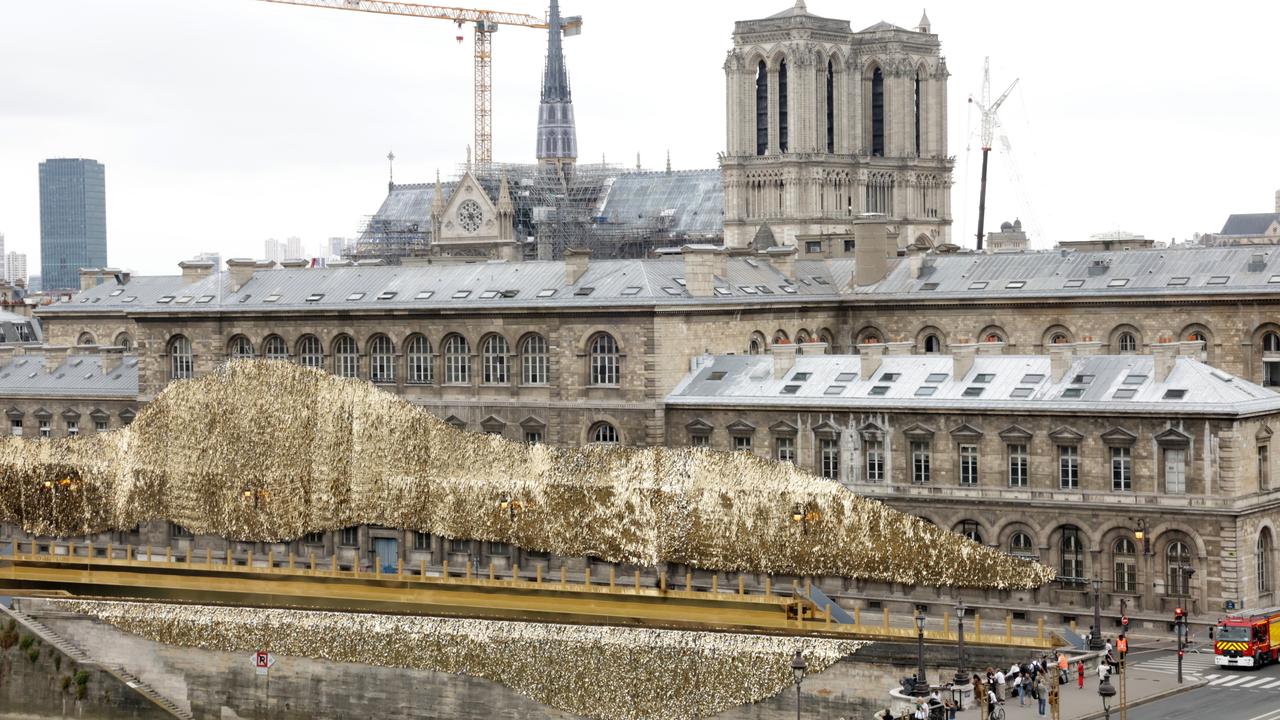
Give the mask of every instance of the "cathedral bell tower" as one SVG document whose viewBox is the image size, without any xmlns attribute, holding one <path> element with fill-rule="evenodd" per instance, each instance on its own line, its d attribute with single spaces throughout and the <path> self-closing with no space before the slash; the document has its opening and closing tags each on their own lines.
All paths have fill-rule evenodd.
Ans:
<svg viewBox="0 0 1280 720">
<path fill-rule="evenodd" d="M 548 47 L 544 72 L 538 121 L 537 158 L 540 164 L 556 166 L 564 178 L 569 177 L 577 157 L 577 147 L 574 114 L 567 70 L 565 64 L 562 45 L 564 27 L 557 0 L 551 0 L 548 18 Z"/>
<path fill-rule="evenodd" d="M 882 215 L 899 230 L 899 243 L 936 246 L 950 241 L 950 191 L 954 163 L 946 151 L 947 70 L 938 39 L 924 16 L 913 31 L 882 21 L 855 33 L 848 21 L 811 15 L 802 0 L 795 5 L 765 19 L 737 21 L 725 65 L 727 102 L 726 150 L 720 162 L 725 193 L 725 244 L 731 248 L 748 247 L 766 225 L 780 245 L 796 246 L 804 257 L 853 255 L 855 220 L 868 212 Z"/>
</svg>

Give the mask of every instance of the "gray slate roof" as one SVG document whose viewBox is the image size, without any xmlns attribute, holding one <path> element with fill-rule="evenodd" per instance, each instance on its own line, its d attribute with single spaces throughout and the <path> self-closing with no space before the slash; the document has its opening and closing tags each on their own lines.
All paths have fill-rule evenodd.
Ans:
<svg viewBox="0 0 1280 720">
<path fill-rule="evenodd" d="M 678 233 L 713 236 L 722 234 L 724 221 L 724 194 L 720 171 L 713 169 L 668 172 L 634 172 L 619 174 L 606 192 L 599 215 L 608 226 L 644 225 L 650 219 L 662 217 L 663 228 Z"/>
<path fill-rule="evenodd" d="M 1253 213 L 1249 214 L 1230 214 L 1220 234 L 1224 235 L 1257 236 L 1264 234 L 1273 222 L 1280 220 L 1280 213 Z"/>
<path fill-rule="evenodd" d="M 817 355 L 797 357 L 794 367 L 780 379 L 773 379 L 773 355 L 726 355 L 706 358 L 705 364 L 685 377 L 667 397 L 667 404 L 699 406 L 766 406 L 885 411 L 922 409 L 999 410 L 1014 412 L 1066 411 L 1087 413 L 1172 414 L 1219 414 L 1236 415 L 1280 411 L 1280 394 L 1187 357 L 1179 357 L 1165 382 L 1155 381 L 1152 355 L 1085 356 L 1076 358 L 1059 383 L 1053 381 L 1049 356 L 976 356 L 972 368 L 961 378 L 953 377 L 953 357 L 940 355 L 885 356 L 870 379 L 862 377 L 860 355 Z M 1170 389 L 1186 391 L 1183 399 L 1165 399 Z M 980 396 L 964 397 L 965 389 L 983 387 Z M 1132 398 L 1116 398 L 1116 391 L 1134 389 Z M 921 387 L 935 387 L 930 396 L 916 395 Z M 1069 387 L 1084 390 L 1078 398 L 1070 397 Z M 1029 388 L 1026 397 L 1011 397 L 1020 388 Z M 885 387 L 884 395 L 871 395 L 872 387 Z M 991 375 L 987 382 L 979 382 L 979 375 Z M 900 375 L 896 380 L 886 379 L 886 373 Z M 791 392 L 783 389 L 799 385 Z"/>
<path fill-rule="evenodd" d="M 109 373 L 103 373 L 103 355 L 68 355 L 51 373 L 45 368 L 45 356 L 41 354 L 25 354 L 0 359 L 0 397 L 136 398 L 138 391 L 138 358 L 133 355 L 125 355 L 119 365 Z"/>
</svg>

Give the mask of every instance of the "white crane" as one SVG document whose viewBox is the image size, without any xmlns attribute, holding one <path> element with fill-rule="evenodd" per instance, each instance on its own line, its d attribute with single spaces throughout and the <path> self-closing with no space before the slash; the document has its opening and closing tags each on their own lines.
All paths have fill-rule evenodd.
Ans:
<svg viewBox="0 0 1280 720">
<path fill-rule="evenodd" d="M 1006 100 L 1019 80 L 1014 80 L 1006 90 L 993 102 L 991 98 L 991 89 L 989 56 L 984 61 L 984 75 L 981 100 L 976 100 L 970 95 L 969 102 L 977 106 L 982 116 L 981 138 L 982 142 L 982 165 L 977 235 L 977 249 L 982 251 L 984 238 L 985 203 L 989 154 L 991 150 L 998 121 L 997 111 Z"/>
</svg>

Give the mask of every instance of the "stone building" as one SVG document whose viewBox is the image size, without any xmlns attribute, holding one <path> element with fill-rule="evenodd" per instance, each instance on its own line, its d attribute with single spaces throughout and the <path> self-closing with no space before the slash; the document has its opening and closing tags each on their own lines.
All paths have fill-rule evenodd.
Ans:
<svg viewBox="0 0 1280 720">
<path fill-rule="evenodd" d="M 1107 615 L 1120 615 L 1122 599 L 1129 614 L 1165 616 L 1184 602 L 1194 616 L 1212 615 L 1226 608 L 1276 605 L 1274 536 L 1279 518 L 1272 437 L 1280 421 L 1280 395 L 1199 362 L 1199 342 L 1155 344 L 1152 355 L 1096 355 L 1100 342 L 1060 345 L 1047 356 L 1004 355 L 1002 343 L 954 345 L 950 356 L 910 355 L 911 342 L 862 345 L 860 355 L 828 356 L 820 346 L 775 346 L 769 356 L 709 356 L 667 399 L 667 442 L 746 452 L 803 465 L 862 494 L 1011 553 L 1037 559 L 1060 570 L 1057 584 L 1036 594 L 1028 608 L 1090 608 L 1092 579 L 1101 580 Z"/>
<path fill-rule="evenodd" d="M 1011 223 L 1007 221 L 1002 223 L 998 232 L 994 231 L 988 233 L 985 245 L 988 252 L 1022 252 L 1029 249 L 1029 239 L 1022 227 L 1020 218 Z"/>
<path fill-rule="evenodd" d="M 853 236 L 852 219 L 867 212 L 882 215 L 902 225 L 903 246 L 922 240 L 931 247 L 949 242 L 951 215 L 949 202 L 953 165 L 946 148 L 947 67 L 926 15 L 912 31 L 882 21 L 855 33 L 847 21 L 812 16 L 802 0 L 795 6 L 765 19 L 737 21 L 726 62 L 727 140 L 721 163 L 725 193 L 725 245 L 732 248 L 748 247 L 766 223 L 779 244 L 800 246 L 810 239 L 833 238 L 840 244 Z"/>
</svg>

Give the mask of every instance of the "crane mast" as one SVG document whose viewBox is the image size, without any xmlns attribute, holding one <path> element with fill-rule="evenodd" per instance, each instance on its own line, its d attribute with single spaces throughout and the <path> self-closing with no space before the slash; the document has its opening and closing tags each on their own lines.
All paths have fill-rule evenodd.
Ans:
<svg viewBox="0 0 1280 720">
<path fill-rule="evenodd" d="M 984 59 L 983 83 L 980 100 L 975 100 L 971 95 L 968 101 L 978 107 L 982 117 L 981 133 L 982 147 L 982 161 L 976 249 L 982 251 L 984 240 L 985 204 L 988 170 L 988 160 L 993 143 L 995 130 L 998 124 L 997 111 L 1006 100 L 1019 80 L 1014 80 L 1006 90 L 993 102 L 991 98 L 991 87 L 989 57 Z"/>
<path fill-rule="evenodd" d="M 536 29 L 546 29 L 550 26 L 544 19 L 532 15 L 479 9 L 431 5 L 385 0 L 261 0 L 272 3 L 452 21 L 459 27 L 471 23 L 474 30 L 474 105 L 475 160 L 479 165 L 487 165 L 492 162 L 492 36 L 501 24 Z M 563 34 L 567 36 L 578 35 L 581 29 L 581 17 L 570 17 L 563 20 Z"/>
</svg>

